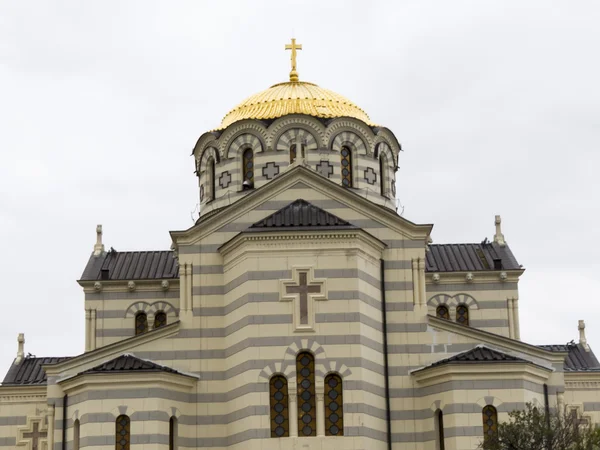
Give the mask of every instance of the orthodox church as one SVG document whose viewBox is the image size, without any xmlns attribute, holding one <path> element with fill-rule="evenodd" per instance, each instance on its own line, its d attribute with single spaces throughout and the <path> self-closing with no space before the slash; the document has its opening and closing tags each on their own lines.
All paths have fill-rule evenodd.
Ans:
<svg viewBox="0 0 600 450">
<path fill-rule="evenodd" d="M 586 341 L 583 320 L 579 324 L 579 340 L 565 345 L 534 346 L 520 340 L 518 282 L 524 271 L 503 236 L 500 217 L 496 215 L 494 240 L 461 244 L 432 244 L 432 224 L 416 224 L 396 213 L 396 176 L 401 146 L 393 131 L 375 123 L 359 106 L 331 91 L 299 79 L 295 62 L 301 46 L 292 39 L 290 79 L 250 97 L 229 112 L 218 127 L 201 135 L 192 150 L 201 208 L 198 221 L 188 230 L 171 231 L 172 249 L 152 251 L 106 251 L 100 225 L 91 256 L 78 282 L 82 289 L 85 314 L 85 353 L 70 357 L 26 357 L 24 336 L 19 334 L 16 356 L 0 388 L 0 448 L 31 450 L 227 449 L 236 450 L 434 450 L 475 449 L 509 413 L 530 402 L 547 409 L 564 408 L 587 422 L 600 422 L 600 365 Z"/>
</svg>

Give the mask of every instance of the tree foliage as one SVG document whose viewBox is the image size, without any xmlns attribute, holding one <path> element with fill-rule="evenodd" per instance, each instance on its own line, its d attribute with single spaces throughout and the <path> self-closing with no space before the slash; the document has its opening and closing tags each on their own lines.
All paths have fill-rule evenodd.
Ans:
<svg viewBox="0 0 600 450">
<path fill-rule="evenodd" d="M 484 450 L 600 450 L 600 428 L 587 424 L 575 415 L 564 412 L 552 412 L 548 413 L 535 407 L 531 404 L 527 404 L 526 409 L 509 413 L 509 422 L 498 423 L 498 430 L 495 436 L 486 437 L 480 447 Z"/>
</svg>

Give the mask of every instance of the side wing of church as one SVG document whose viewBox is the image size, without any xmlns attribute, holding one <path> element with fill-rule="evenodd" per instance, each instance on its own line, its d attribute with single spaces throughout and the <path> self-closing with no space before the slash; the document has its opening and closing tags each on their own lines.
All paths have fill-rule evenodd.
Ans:
<svg viewBox="0 0 600 450">
<path fill-rule="evenodd" d="M 586 341 L 583 320 L 579 324 L 579 343 L 537 346 L 520 341 L 518 280 L 525 273 L 503 237 L 499 215 L 493 240 L 463 244 L 432 244 L 430 224 L 414 224 L 396 213 L 396 181 L 400 144 L 391 130 L 374 124 L 362 109 L 335 93 L 298 79 L 294 41 L 290 47 L 294 54 L 291 78 L 247 99 L 226 115 L 220 127 L 199 137 L 193 152 L 202 213 L 191 229 L 171 232 L 171 250 L 106 252 L 100 225 L 94 250 L 78 282 L 84 291 L 85 353 L 70 357 L 26 357 L 24 335 L 18 337 L 17 355 L 0 388 L 0 448 L 127 450 L 131 449 L 284 450 L 298 449 L 409 450 L 475 449 L 508 413 L 529 403 L 548 408 L 565 408 L 591 424 L 600 422 L 600 364 Z"/>
</svg>

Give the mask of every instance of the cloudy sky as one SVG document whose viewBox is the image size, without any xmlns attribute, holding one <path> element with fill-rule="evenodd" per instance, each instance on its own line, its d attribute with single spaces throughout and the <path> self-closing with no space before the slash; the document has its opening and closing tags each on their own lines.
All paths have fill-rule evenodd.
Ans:
<svg viewBox="0 0 600 450">
<path fill-rule="evenodd" d="M 228 110 L 249 95 L 288 78 L 289 54 L 282 49 L 293 33 L 305 47 L 299 54 L 300 77 L 345 95 L 366 110 L 374 121 L 393 129 L 403 146 L 397 188 L 406 219 L 433 224 L 435 243 L 476 242 L 492 237 L 494 214 L 502 214 L 506 240 L 527 270 L 520 283 L 521 338 L 532 343 L 564 343 L 577 337 L 577 319 L 586 319 L 589 342 L 600 352 L 600 221 L 598 168 L 600 164 L 600 63 L 598 57 L 600 5 L 597 1 L 342 1 L 205 2 L 103 1 L 0 1 L 0 225 L 2 282 L 0 341 L 0 372 L 4 374 L 16 353 L 16 334 L 26 333 L 26 350 L 38 356 L 74 355 L 83 351 L 84 310 L 82 289 L 76 283 L 93 248 L 96 223 L 104 224 L 106 246 L 122 250 L 169 249 L 168 231 L 190 227 L 198 196 L 190 151 L 199 135 L 217 125 Z"/>
</svg>

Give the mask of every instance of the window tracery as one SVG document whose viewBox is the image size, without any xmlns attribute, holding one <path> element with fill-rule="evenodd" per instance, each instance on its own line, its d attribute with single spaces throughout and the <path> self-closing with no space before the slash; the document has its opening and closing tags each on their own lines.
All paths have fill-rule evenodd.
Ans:
<svg viewBox="0 0 600 450">
<path fill-rule="evenodd" d="M 340 153 L 341 157 L 341 169 L 342 185 L 345 187 L 352 187 L 353 168 L 352 165 L 352 153 L 349 147 L 343 146 Z"/>
<path fill-rule="evenodd" d="M 270 381 L 270 410 L 271 432 L 271 437 L 277 438 L 289 436 L 289 420 L 288 397 L 288 383 L 286 378 L 281 375 L 274 375 Z"/>
<path fill-rule="evenodd" d="M 438 305 L 436 309 L 436 317 L 448 320 L 450 319 L 449 310 L 447 306 L 445 305 Z"/>
<path fill-rule="evenodd" d="M 483 429 L 484 441 L 493 438 L 497 434 L 498 428 L 498 422 L 497 411 L 495 407 L 491 405 L 487 405 L 482 409 Z"/>
<path fill-rule="evenodd" d="M 130 450 L 130 443 L 131 439 L 130 432 L 130 418 L 126 415 L 119 415 L 116 420 L 116 426 L 115 449 L 118 450 Z"/>
<path fill-rule="evenodd" d="M 456 322 L 466 326 L 470 325 L 469 324 L 469 311 L 467 305 L 462 304 L 457 306 L 456 311 Z"/>
<path fill-rule="evenodd" d="M 243 158 L 242 156 L 243 164 L 243 186 L 248 187 L 253 187 L 254 183 L 254 153 L 252 148 L 247 148 L 243 153 Z"/>
<path fill-rule="evenodd" d="M 315 395 L 315 381 L 314 368 L 315 364 L 313 355 L 307 352 L 302 352 L 297 355 L 296 366 L 297 371 L 298 413 L 298 432 L 299 436 L 316 436 L 316 418 Z"/>
<path fill-rule="evenodd" d="M 325 379 L 325 432 L 326 436 L 342 436 L 344 433 L 343 418 L 343 394 L 341 377 L 337 374 L 329 374 Z"/>
<path fill-rule="evenodd" d="M 135 335 L 138 335 L 144 333 L 148 331 L 148 322 L 146 313 L 142 312 L 139 312 L 135 317 Z"/>
</svg>

